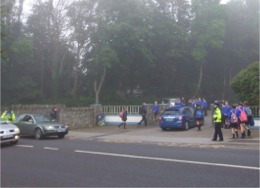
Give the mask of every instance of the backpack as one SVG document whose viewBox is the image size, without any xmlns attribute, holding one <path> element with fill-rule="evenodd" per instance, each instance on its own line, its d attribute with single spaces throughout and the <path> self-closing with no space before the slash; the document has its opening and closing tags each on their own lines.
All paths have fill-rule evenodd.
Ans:
<svg viewBox="0 0 260 188">
<path fill-rule="evenodd" d="M 123 111 L 122 111 L 120 112 L 119 113 L 119 117 L 121 117 L 122 119 L 123 115 Z"/>
<path fill-rule="evenodd" d="M 201 110 L 202 109 L 198 109 L 195 114 L 195 118 L 203 118 L 203 114 Z"/>
<path fill-rule="evenodd" d="M 233 124 L 238 123 L 238 117 L 237 116 L 233 111 L 231 115 L 230 122 Z"/>
<path fill-rule="evenodd" d="M 240 109 L 241 113 L 240 114 L 240 120 L 243 124 L 244 123 L 248 121 L 248 119 L 247 115 L 244 109 Z"/>
</svg>

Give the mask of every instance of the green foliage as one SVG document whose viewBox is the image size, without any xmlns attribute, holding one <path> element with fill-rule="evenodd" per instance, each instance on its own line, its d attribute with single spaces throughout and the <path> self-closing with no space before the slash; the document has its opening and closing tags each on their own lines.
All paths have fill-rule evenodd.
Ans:
<svg viewBox="0 0 260 188">
<path fill-rule="evenodd" d="M 238 73 L 252 62 L 259 60 L 259 0 L 239 0 L 231 1 L 225 5 L 220 5 L 220 0 L 88 0 L 66 1 L 59 3 L 51 0 L 39 1 L 34 1 L 33 9 L 26 21 L 26 24 L 18 23 L 17 0 L 2 0 L 8 6 L 1 6 L 1 75 L 2 103 L 63 103 L 70 106 L 88 105 L 94 103 L 96 93 L 100 94 L 100 104 L 140 104 L 144 101 L 149 102 L 170 96 L 184 96 L 188 98 L 198 91 L 199 95 L 210 100 L 218 98 L 229 99 L 236 98 L 229 84 L 233 75 Z M 137 88 L 143 91 L 143 97 L 135 97 L 133 91 Z M 93 91 L 93 82 L 98 83 L 98 92 Z M 256 99 L 257 94 L 255 89 L 250 100 Z M 244 93 L 241 99 L 249 98 Z M 256 86 L 250 83 L 250 89 Z M 244 92 L 235 92 L 239 95 Z"/>
<path fill-rule="evenodd" d="M 259 62 L 256 62 L 252 64 L 245 69 L 240 72 L 234 77 L 231 83 L 231 86 L 237 95 L 239 100 L 242 101 L 243 101 L 247 100 L 250 104 L 255 105 L 259 105 Z"/>
</svg>

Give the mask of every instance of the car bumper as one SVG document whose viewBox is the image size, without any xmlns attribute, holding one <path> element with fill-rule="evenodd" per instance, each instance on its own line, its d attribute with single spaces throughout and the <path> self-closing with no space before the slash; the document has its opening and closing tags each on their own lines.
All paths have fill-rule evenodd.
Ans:
<svg viewBox="0 0 260 188">
<path fill-rule="evenodd" d="M 176 129 L 174 128 L 178 129 L 182 129 L 186 126 L 184 126 L 182 121 L 178 121 L 176 122 L 160 122 L 160 127 L 166 129 Z"/>
<path fill-rule="evenodd" d="M 69 130 L 70 129 L 59 129 L 55 130 L 44 130 L 44 135 L 46 136 L 59 135 L 64 134 L 64 135 L 68 134 Z"/>
<path fill-rule="evenodd" d="M 20 134 L 13 134 L 9 135 L 5 135 L 1 136 L 1 142 L 0 140 L 1 144 L 6 143 L 18 142 L 18 141 L 20 138 Z"/>
</svg>

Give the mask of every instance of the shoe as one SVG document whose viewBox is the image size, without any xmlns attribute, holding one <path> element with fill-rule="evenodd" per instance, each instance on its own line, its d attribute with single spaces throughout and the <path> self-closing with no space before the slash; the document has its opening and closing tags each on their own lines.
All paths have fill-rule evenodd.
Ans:
<svg viewBox="0 0 260 188">
<path fill-rule="evenodd" d="M 224 139 L 220 139 L 219 141 L 218 139 L 218 142 L 222 142 L 223 140 Z"/>
<path fill-rule="evenodd" d="M 216 139 L 212 139 L 212 141 L 216 141 Z"/>
</svg>

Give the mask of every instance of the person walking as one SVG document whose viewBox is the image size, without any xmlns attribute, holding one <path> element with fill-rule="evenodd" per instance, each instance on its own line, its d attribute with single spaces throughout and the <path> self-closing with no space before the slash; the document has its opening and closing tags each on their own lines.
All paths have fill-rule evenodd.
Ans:
<svg viewBox="0 0 260 188">
<path fill-rule="evenodd" d="M 233 103 L 232 108 L 229 112 L 228 114 L 228 118 L 230 123 L 230 126 L 233 140 L 234 138 L 238 138 L 238 118 L 236 114 L 236 105 L 234 104 Z"/>
<path fill-rule="evenodd" d="M 155 101 L 153 107 L 154 120 L 157 121 L 157 117 L 159 113 L 159 106 L 157 101 Z"/>
<path fill-rule="evenodd" d="M 237 114 L 239 122 L 239 126 L 241 134 L 241 138 L 245 138 L 245 135 L 246 125 L 245 125 L 248 120 L 248 117 L 245 107 L 244 107 L 242 102 L 240 102 L 238 107 L 237 108 Z"/>
<path fill-rule="evenodd" d="M 222 126 L 222 115 L 221 111 L 219 107 L 219 103 L 217 102 L 215 102 L 214 105 L 213 120 L 215 128 L 215 130 L 212 141 L 217 141 L 217 136 L 218 138 L 219 136 L 219 140 L 218 141 L 223 141 L 224 139 L 223 140 L 223 135 L 221 130 Z"/>
<path fill-rule="evenodd" d="M 2 119 L 12 122 L 14 121 L 16 117 L 14 112 L 13 112 L 11 107 L 7 107 L 9 108 L 5 111 L 3 113 L 1 117 Z"/>
<path fill-rule="evenodd" d="M 120 113 L 121 120 L 122 118 L 122 123 L 119 125 L 118 126 L 120 129 L 121 125 L 123 125 L 125 130 L 126 128 L 126 124 L 128 112 L 128 108 L 126 107 L 124 107 L 122 113 L 121 115 Z"/>
<path fill-rule="evenodd" d="M 204 118 L 202 110 L 200 105 L 198 104 L 196 104 L 194 114 L 194 119 L 195 117 L 196 124 L 198 128 L 197 132 L 198 131 L 201 131 L 201 127 L 203 124 Z"/>
<path fill-rule="evenodd" d="M 138 123 L 139 127 L 144 121 L 144 125 L 147 126 L 147 122 L 146 115 L 147 113 L 146 104 L 145 101 L 142 105 L 142 106 L 139 110 L 139 114 L 141 114 L 142 118 L 140 122 Z"/>
</svg>

